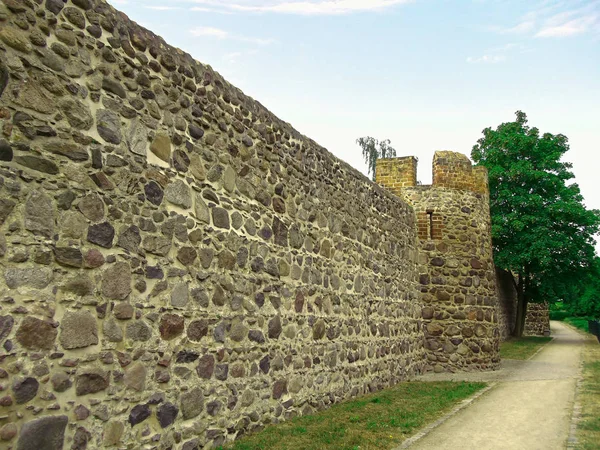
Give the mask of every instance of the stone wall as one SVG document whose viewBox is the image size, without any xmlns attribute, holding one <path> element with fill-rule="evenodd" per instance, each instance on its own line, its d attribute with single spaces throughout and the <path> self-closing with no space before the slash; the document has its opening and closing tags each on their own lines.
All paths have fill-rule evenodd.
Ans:
<svg viewBox="0 0 600 450">
<path fill-rule="evenodd" d="M 426 369 L 435 371 L 480 370 L 496 368 L 499 362 L 499 312 L 495 270 L 492 257 L 489 202 L 485 168 L 473 168 L 467 156 L 454 152 L 442 151 L 435 154 L 433 164 L 433 186 L 405 186 L 399 189 L 391 182 L 396 193 L 413 206 L 417 217 L 419 244 L 421 249 L 419 274 L 421 295 L 424 306 L 422 312 L 428 362 Z M 404 160 L 384 159 L 385 169 L 378 171 L 378 175 L 390 172 L 400 173 L 402 180 L 413 177 L 401 174 L 407 167 Z M 378 178 L 379 182 L 387 188 L 389 181 Z M 417 168 L 408 167 L 411 172 Z"/>
<path fill-rule="evenodd" d="M 549 307 L 547 303 L 529 303 L 527 306 L 526 318 L 524 331 L 524 335 L 531 336 L 548 336 L 550 333 L 550 328 Z"/>
<path fill-rule="evenodd" d="M 513 330 L 516 319 L 517 307 L 517 295 L 514 283 L 513 275 L 509 272 L 496 268 L 496 276 L 498 288 L 498 309 L 500 339 L 503 341 L 509 338 Z"/>
<path fill-rule="evenodd" d="M 318 146 L 221 78 L 218 74 L 134 23 L 101 0 L 2 0 L 0 7 L 0 381 L 0 440 L 2 448 L 92 449 L 115 445 L 120 448 L 195 449 L 228 441 L 253 428 L 314 411 L 344 399 L 393 384 L 425 369 L 418 276 L 418 249 L 415 218 L 412 208 Z M 456 314 L 471 314 L 471 300 L 464 296 L 465 306 L 457 308 Z M 492 318 L 475 314 L 472 324 L 484 326 Z"/>
</svg>

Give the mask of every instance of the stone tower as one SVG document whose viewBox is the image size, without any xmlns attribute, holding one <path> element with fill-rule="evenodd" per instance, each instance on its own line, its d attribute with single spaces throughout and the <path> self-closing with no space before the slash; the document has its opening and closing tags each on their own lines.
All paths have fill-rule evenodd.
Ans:
<svg viewBox="0 0 600 450">
<path fill-rule="evenodd" d="M 376 174 L 377 182 L 409 203 L 414 208 L 420 252 L 419 263 L 419 277 L 422 306 L 422 326 L 428 358 L 427 369 L 436 371 L 477 370 L 496 368 L 499 362 L 498 346 L 499 342 L 496 278 L 492 254 L 488 185 L 486 168 L 474 167 L 465 155 L 449 151 L 437 151 L 433 161 L 433 185 L 416 185 L 417 159 L 408 157 L 378 160 Z"/>
</svg>

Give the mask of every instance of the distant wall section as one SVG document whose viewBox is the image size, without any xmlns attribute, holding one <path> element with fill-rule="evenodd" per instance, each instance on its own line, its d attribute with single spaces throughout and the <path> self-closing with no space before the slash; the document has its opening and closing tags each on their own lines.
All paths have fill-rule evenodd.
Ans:
<svg viewBox="0 0 600 450">
<path fill-rule="evenodd" d="M 533 336 L 548 336 L 550 333 L 550 328 L 549 307 L 548 303 L 529 303 L 527 306 L 526 320 L 525 321 L 524 335 Z"/>
</svg>

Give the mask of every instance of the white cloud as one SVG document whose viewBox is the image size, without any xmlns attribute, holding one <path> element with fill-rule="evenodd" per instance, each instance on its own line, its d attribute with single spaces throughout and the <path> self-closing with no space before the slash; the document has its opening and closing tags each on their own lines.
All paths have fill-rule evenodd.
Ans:
<svg viewBox="0 0 600 450">
<path fill-rule="evenodd" d="M 145 8 L 153 10 L 163 11 L 172 10 L 176 10 L 181 9 L 180 7 L 168 6 L 160 6 L 156 5 L 158 6 L 146 6 Z"/>
<path fill-rule="evenodd" d="M 235 40 L 239 41 L 252 43 L 260 45 L 267 45 L 274 42 L 272 39 L 267 39 L 250 37 L 234 34 L 222 29 L 211 27 L 197 27 L 189 31 L 193 36 L 200 37 L 210 37 L 223 40 Z"/>
<path fill-rule="evenodd" d="M 531 31 L 535 28 L 535 22 L 533 21 L 524 21 L 513 27 L 501 30 L 502 33 L 507 34 L 522 34 L 527 33 Z"/>
<path fill-rule="evenodd" d="M 590 33 L 600 33 L 600 0 L 544 0 L 521 18 L 517 24 L 511 27 L 492 27 L 491 29 L 502 34 L 523 34 L 539 38 L 558 37 L 565 37 Z"/>
<path fill-rule="evenodd" d="M 232 52 L 230 53 L 224 54 L 222 58 L 223 60 L 230 64 L 236 64 L 238 60 L 244 54 L 241 52 Z"/>
<path fill-rule="evenodd" d="M 467 63 L 474 64 L 481 64 L 479 63 L 488 64 L 495 64 L 503 62 L 507 59 L 504 55 L 487 55 L 487 54 L 480 57 L 469 57 L 466 59 Z"/>
<path fill-rule="evenodd" d="M 223 8 L 227 10 L 241 12 L 273 13 L 307 15 L 336 15 L 370 11 L 378 11 L 398 5 L 412 2 L 414 0 L 286 0 L 193 0 L 195 3 L 215 7 Z"/>
<path fill-rule="evenodd" d="M 212 27 L 198 27 L 191 30 L 190 31 L 192 35 L 197 36 L 208 36 L 217 38 L 222 39 L 226 39 L 231 37 L 231 34 L 227 31 L 220 29 Z"/>
<path fill-rule="evenodd" d="M 206 12 L 210 13 L 227 14 L 233 14 L 231 11 L 221 10 L 216 9 L 207 7 L 203 7 L 197 6 L 199 7 L 193 7 L 189 10 L 196 12 Z"/>
<path fill-rule="evenodd" d="M 596 15 L 588 17 L 582 17 L 554 25 L 548 24 L 536 33 L 535 37 L 565 37 L 585 33 L 595 29 L 600 30 L 600 21 Z"/>
<path fill-rule="evenodd" d="M 484 51 L 484 56 L 476 57 L 469 56 L 466 60 L 467 63 L 472 64 L 496 64 L 504 62 L 508 59 L 509 54 L 519 53 L 521 54 L 533 52 L 533 48 L 528 47 L 520 43 L 508 43 L 498 47 L 490 48 Z"/>
</svg>

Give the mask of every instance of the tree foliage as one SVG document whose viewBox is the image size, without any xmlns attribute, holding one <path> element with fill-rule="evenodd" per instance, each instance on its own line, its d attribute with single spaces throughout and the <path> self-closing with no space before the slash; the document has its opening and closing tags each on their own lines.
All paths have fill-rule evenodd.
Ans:
<svg viewBox="0 0 600 450">
<path fill-rule="evenodd" d="M 600 258 L 596 257 L 593 262 L 589 270 L 584 272 L 581 278 L 574 283 L 576 292 L 565 305 L 570 314 L 576 316 L 584 316 L 596 318 L 600 318 Z"/>
<path fill-rule="evenodd" d="M 514 334 L 520 336 L 523 330 L 527 303 L 563 299 L 573 291 L 571 284 L 590 269 L 595 256 L 594 235 L 598 232 L 600 221 L 599 212 L 586 209 L 578 185 L 569 181 L 574 178 L 571 164 L 561 160 L 569 148 L 567 137 L 561 134 L 553 135 L 549 133 L 541 134 L 537 128 L 528 126 L 526 114 L 518 110 L 515 122 L 503 123 L 495 129 L 487 128 L 483 131 L 483 136 L 473 148 L 471 156 L 477 164 L 485 166 L 489 171 L 490 201 L 495 264 L 513 273 L 518 296 L 517 321 Z"/>
<path fill-rule="evenodd" d="M 390 145 L 391 141 L 388 139 L 380 141 L 372 137 L 368 136 L 359 138 L 356 141 L 358 145 L 362 148 L 362 155 L 368 167 L 368 172 L 371 176 L 373 181 L 375 181 L 376 160 L 382 158 L 392 158 L 396 156 L 396 150 Z"/>
</svg>

